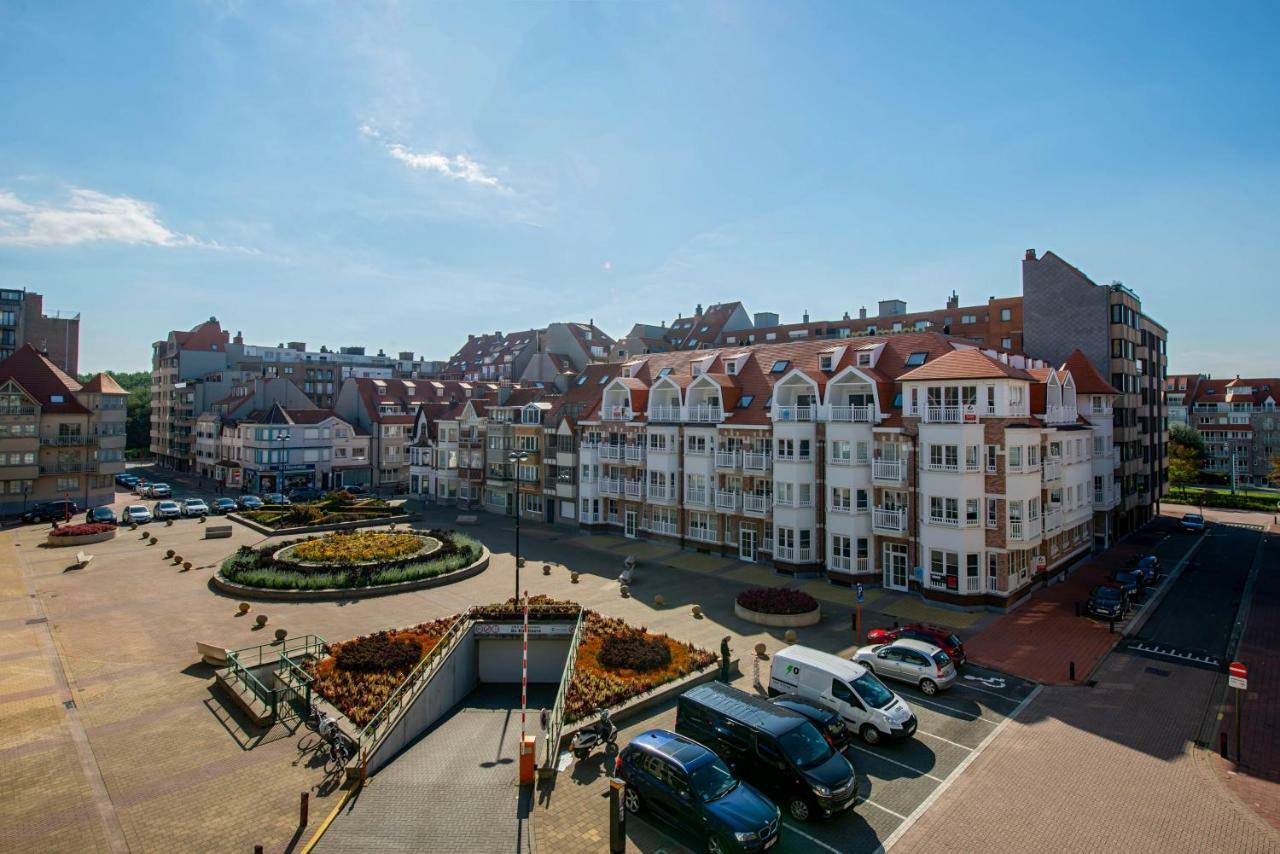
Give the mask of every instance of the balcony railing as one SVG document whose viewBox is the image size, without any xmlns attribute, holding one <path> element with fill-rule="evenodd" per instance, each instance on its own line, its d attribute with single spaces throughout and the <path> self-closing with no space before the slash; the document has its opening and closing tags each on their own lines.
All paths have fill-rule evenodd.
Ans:
<svg viewBox="0 0 1280 854">
<path fill-rule="evenodd" d="M 603 420 L 612 421 L 630 421 L 633 415 L 630 407 L 623 405 L 613 405 L 602 407 L 602 416 Z"/>
<path fill-rule="evenodd" d="M 830 422 L 838 422 L 869 423 L 872 419 L 872 406 L 830 406 L 828 418 Z"/>
<path fill-rule="evenodd" d="M 740 505 L 741 496 L 740 492 L 717 490 L 715 494 L 715 506 L 717 510 L 730 511 L 736 511 Z"/>
<path fill-rule="evenodd" d="M 623 483 L 623 494 L 631 498 L 639 498 L 643 496 L 644 490 L 644 482 L 639 480 L 625 480 Z"/>
<path fill-rule="evenodd" d="M 708 527 L 690 525 L 687 534 L 688 538 L 702 542 L 713 543 L 717 542 L 716 532 L 712 529 Z"/>
<path fill-rule="evenodd" d="M 598 489 L 602 495 L 622 495 L 622 480 L 614 478 L 600 478 Z"/>
<path fill-rule="evenodd" d="M 708 506 L 708 497 L 706 488 L 688 488 L 685 493 L 685 503 L 697 506 Z"/>
<path fill-rule="evenodd" d="M 739 454 L 735 451 L 729 451 L 717 450 L 715 453 L 715 465 L 719 468 L 736 469 L 739 464 Z"/>
<path fill-rule="evenodd" d="M 1033 527 L 1019 519 L 1014 518 L 1009 520 L 1009 539 L 1015 541 L 1022 541 L 1030 539 L 1034 536 Z"/>
<path fill-rule="evenodd" d="M 682 420 L 680 405 L 655 405 L 650 407 L 650 421 L 674 422 L 678 422 Z"/>
<path fill-rule="evenodd" d="M 743 497 L 744 507 L 744 511 L 749 514 L 763 515 L 767 513 L 770 503 L 770 496 L 763 494 L 756 494 L 748 493 Z"/>
<path fill-rule="evenodd" d="M 80 446 L 91 444 L 89 436 L 78 434 L 72 435 L 44 436 L 40 437 L 40 444 L 44 446 L 65 447 Z"/>
<path fill-rule="evenodd" d="M 0 417 L 9 416 L 28 416 L 35 415 L 36 411 L 36 407 L 32 406 L 6 406 L 0 408 Z"/>
<path fill-rule="evenodd" d="M 743 467 L 745 471 L 752 472 L 765 472 L 769 470 L 771 463 L 771 457 L 765 453 L 760 453 L 748 452 L 743 455 Z"/>
<path fill-rule="evenodd" d="M 657 501 L 666 501 L 674 498 L 674 490 L 672 486 L 664 483 L 657 483 L 649 481 L 646 488 L 648 500 Z"/>
<path fill-rule="evenodd" d="M 1055 405 L 1051 405 L 1046 407 L 1046 422 L 1054 424 L 1069 423 L 1074 423 L 1077 419 L 1077 411 L 1076 407 L 1071 407 Z"/>
<path fill-rule="evenodd" d="M 958 406 L 947 406 L 926 406 L 923 410 L 925 422 L 932 423 L 963 423 L 964 407 Z"/>
<path fill-rule="evenodd" d="M 686 407 L 685 420 L 689 422 L 702 423 L 718 423 L 723 421 L 724 414 L 721 406 L 717 405 L 693 405 Z"/>
<path fill-rule="evenodd" d="M 1060 510 L 1055 509 L 1046 511 L 1044 515 L 1044 529 L 1046 533 L 1052 533 L 1061 529 L 1063 513 Z"/>
<path fill-rule="evenodd" d="M 801 406 L 786 405 L 774 407 L 774 421 L 783 422 L 809 422 L 814 420 L 816 407 L 807 405 Z"/>
<path fill-rule="evenodd" d="M 798 548 L 787 546 L 776 546 L 773 551 L 774 558 L 782 561 L 796 563 L 804 563 L 813 561 L 813 551 L 812 547 Z"/>
<path fill-rule="evenodd" d="M 621 444 L 600 444 L 597 448 L 599 459 L 604 460 L 622 461 L 625 457 L 625 446 Z"/>
<path fill-rule="evenodd" d="M 828 461 L 830 465 L 849 466 L 853 464 L 853 460 L 852 455 L 832 455 L 828 456 Z"/>
<path fill-rule="evenodd" d="M 649 523 L 649 530 L 653 533 L 671 536 L 678 536 L 678 527 L 676 523 L 672 522 L 655 520 Z"/>
<path fill-rule="evenodd" d="M 870 572 L 870 561 L 869 557 L 862 557 L 856 558 L 849 556 L 831 555 L 829 559 L 829 568 L 836 571 L 853 572 L 864 574 Z"/>
<path fill-rule="evenodd" d="M 874 530 L 891 533 L 901 533 L 906 531 L 906 511 L 903 509 L 883 508 L 878 507 L 873 509 L 872 518 L 872 525 Z"/>
<path fill-rule="evenodd" d="M 624 446 L 624 457 L 627 462 L 643 462 L 645 455 L 645 446 L 638 444 L 630 444 Z"/>
<path fill-rule="evenodd" d="M 900 484 L 905 480 L 906 464 L 901 460 L 874 460 L 872 464 L 872 478 L 876 481 Z"/>
<path fill-rule="evenodd" d="M 1061 479 L 1061 463 L 1059 459 L 1055 458 L 1046 458 L 1043 463 L 1044 481 L 1056 481 Z"/>
<path fill-rule="evenodd" d="M 938 472 L 960 472 L 960 464 L 956 462 L 947 463 L 949 462 L 936 463 L 928 460 L 925 464 L 926 470 Z"/>
</svg>

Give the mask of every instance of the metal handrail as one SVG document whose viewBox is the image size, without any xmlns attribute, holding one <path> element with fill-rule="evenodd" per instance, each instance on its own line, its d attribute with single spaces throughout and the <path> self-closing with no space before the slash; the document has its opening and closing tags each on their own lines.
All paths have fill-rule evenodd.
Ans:
<svg viewBox="0 0 1280 854">
<path fill-rule="evenodd" d="M 563 728 L 564 706 L 568 687 L 572 680 L 578 650 L 585 621 L 585 610 L 580 609 L 574 632 L 570 641 L 570 646 L 557 695 L 551 711 L 544 743 L 543 768 L 553 767 L 558 753 L 558 746 Z"/>
<path fill-rule="evenodd" d="M 474 620 L 473 609 L 461 615 L 455 620 L 437 644 L 412 670 L 357 735 L 361 749 L 369 753 L 376 746 L 379 730 L 392 722 L 392 715 L 416 693 L 415 689 L 426 682 L 424 677 L 437 665 Z"/>
<path fill-rule="evenodd" d="M 233 679 L 241 684 L 251 692 L 256 698 L 270 707 L 272 721 L 276 718 L 277 710 L 277 699 L 275 690 L 270 690 L 240 662 L 237 651 L 227 652 L 228 672 Z"/>
</svg>

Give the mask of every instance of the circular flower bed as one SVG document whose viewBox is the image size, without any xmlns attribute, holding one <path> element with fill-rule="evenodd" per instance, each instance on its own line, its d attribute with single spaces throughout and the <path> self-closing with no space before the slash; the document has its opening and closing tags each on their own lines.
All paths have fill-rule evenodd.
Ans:
<svg viewBox="0 0 1280 854">
<path fill-rule="evenodd" d="M 740 593 L 735 602 L 735 612 L 740 618 L 756 624 L 774 627 L 789 627 L 813 625 L 821 620 L 820 605 L 814 597 L 802 591 L 780 587 L 776 588 L 752 588 Z"/>
<path fill-rule="evenodd" d="M 419 555 L 427 545 L 437 546 L 439 541 L 414 534 L 377 531 L 365 531 L 349 533 L 337 533 L 304 542 L 290 548 L 287 557 L 277 552 L 277 559 L 307 564 L 349 566 L 390 561 Z"/>
<path fill-rule="evenodd" d="M 242 547 L 222 564 L 219 576 L 233 585 L 271 590 L 314 591 L 369 588 L 430 579 L 470 567 L 482 558 L 483 548 L 479 542 L 461 533 L 444 531 L 430 531 L 423 534 L 376 532 L 338 533 L 315 539 L 278 543 L 258 548 Z M 303 549 L 305 555 L 330 557 L 331 563 L 302 561 L 298 552 Z"/>
<path fill-rule="evenodd" d="M 113 538 L 116 533 L 116 526 L 108 523 L 88 523 L 84 524 L 63 525 L 49 532 L 47 541 L 50 546 L 71 546 L 87 544 L 98 542 Z"/>
</svg>

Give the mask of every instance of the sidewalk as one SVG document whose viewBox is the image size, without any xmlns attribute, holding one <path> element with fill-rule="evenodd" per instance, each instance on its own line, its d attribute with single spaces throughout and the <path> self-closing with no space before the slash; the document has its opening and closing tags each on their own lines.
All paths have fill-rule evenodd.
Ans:
<svg viewBox="0 0 1280 854">
<path fill-rule="evenodd" d="M 1168 573 L 1195 542 L 1195 537 L 1177 537 L 1173 518 L 1161 516 L 1117 545 L 1080 566 L 1064 581 L 1032 594 L 1029 601 L 1014 611 L 987 624 L 975 636 L 965 638 L 968 658 L 976 663 L 1046 684 L 1070 684 L 1070 662 L 1075 661 L 1077 681 L 1084 682 L 1102 659 L 1122 637 L 1120 627 L 1113 635 L 1104 623 L 1075 615 L 1075 603 L 1086 603 L 1091 588 L 1107 578 L 1114 569 L 1124 567 L 1132 556 L 1150 552 L 1158 553 Z"/>
</svg>

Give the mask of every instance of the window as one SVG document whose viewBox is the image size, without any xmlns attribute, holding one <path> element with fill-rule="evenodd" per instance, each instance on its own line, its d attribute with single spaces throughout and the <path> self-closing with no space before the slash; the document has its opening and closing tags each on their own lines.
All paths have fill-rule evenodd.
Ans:
<svg viewBox="0 0 1280 854">
<path fill-rule="evenodd" d="M 1010 469 L 1020 469 L 1022 465 L 1022 446 L 1008 446 L 1007 453 L 1008 465 Z"/>
<path fill-rule="evenodd" d="M 826 372 L 830 372 L 833 368 L 833 358 L 832 354 L 824 354 L 819 355 L 819 370 Z"/>
<path fill-rule="evenodd" d="M 831 487 L 831 508 L 832 512 L 839 512 L 846 513 L 850 512 L 852 508 L 851 501 L 851 489 L 844 487 Z"/>
<path fill-rule="evenodd" d="M 810 450 L 811 441 L 808 439 L 801 439 L 799 442 L 799 460 L 807 460 L 811 459 Z"/>
<path fill-rule="evenodd" d="M 961 316 L 960 323 L 963 324 L 971 324 L 976 323 L 976 316 L 972 314 L 965 314 Z"/>
<path fill-rule="evenodd" d="M 1011 309 L 1005 308 L 1001 309 L 1000 316 L 1001 320 L 1006 322 L 1011 321 L 1012 315 Z"/>
<path fill-rule="evenodd" d="M 998 515 L 998 508 L 997 499 L 993 498 L 986 498 L 986 527 L 993 529 L 997 527 Z"/>
<path fill-rule="evenodd" d="M 979 508 L 980 504 L 979 499 L 966 499 L 966 510 L 965 521 L 966 525 L 975 526 L 979 525 Z"/>
<path fill-rule="evenodd" d="M 606 375 L 602 375 L 599 379 L 597 385 L 604 385 L 610 378 Z"/>
<path fill-rule="evenodd" d="M 584 373 L 583 375 L 579 376 L 577 380 L 576 385 L 580 386 L 584 384 L 588 378 Z"/>
<path fill-rule="evenodd" d="M 857 355 L 857 362 L 858 366 L 871 366 L 871 352 L 859 352 Z"/>
<path fill-rule="evenodd" d="M 1005 349 L 1012 349 L 1012 343 L 1011 338 L 1006 337 L 1001 339 L 1001 347 Z"/>
<path fill-rule="evenodd" d="M 859 488 L 855 494 L 855 509 L 859 512 L 868 512 L 869 508 L 869 497 L 867 489 Z"/>
<path fill-rule="evenodd" d="M 737 409 L 747 409 L 752 403 L 754 399 L 754 395 L 743 395 L 739 400 L 736 406 Z"/>
<path fill-rule="evenodd" d="M 908 357 L 905 363 L 906 367 L 916 367 L 924 364 L 928 355 L 927 352 L 913 352 Z"/>
<path fill-rule="evenodd" d="M 778 374 L 783 373 L 789 368 L 789 360 L 776 360 L 771 367 L 770 373 Z"/>
</svg>

